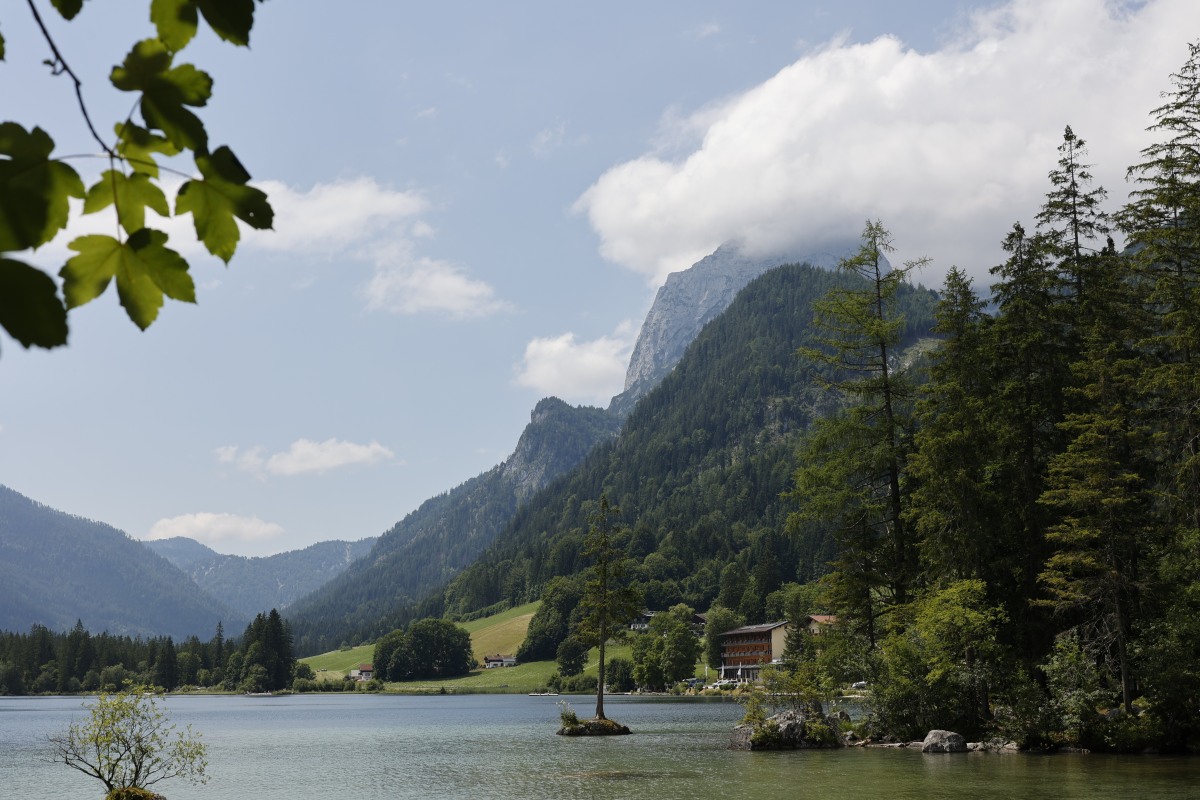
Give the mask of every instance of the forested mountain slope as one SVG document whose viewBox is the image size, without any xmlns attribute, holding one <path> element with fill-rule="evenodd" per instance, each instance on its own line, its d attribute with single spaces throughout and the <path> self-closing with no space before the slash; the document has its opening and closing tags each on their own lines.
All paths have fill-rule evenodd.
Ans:
<svg viewBox="0 0 1200 800">
<path fill-rule="evenodd" d="M 300 654 L 328 650 L 344 641 L 369 640 L 391 629 L 381 621 L 440 586 L 473 561 L 509 521 L 519 505 L 554 478 L 577 465 L 600 442 L 615 436 L 619 423 L 615 417 L 598 408 L 573 407 L 554 397 L 539 402 L 510 459 L 448 492 L 428 500 L 381 536 L 369 554 L 323 587 L 295 604 L 288 612 Z"/>
<path fill-rule="evenodd" d="M 620 508 L 623 522 L 632 528 L 631 554 L 641 562 L 637 578 L 646 590 L 646 605 L 660 609 L 680 601 L 705 609 L 721 591 L 749 609 L 784 580 L 807 581 L 821 572 L 830 554 L 828 541 L 819 537 L 786 535 L 783 524 L 790 509 L 779 496 L 790 487 L 797 437 L 814 419 L 836 408 L 836 395 L 822 386 L 820 367 L 796 354 L 801 346 L 819 346 L 811 306 L 833 286 L 855 285 L 851 276 L 804 265 L 773 269 L 747 286 L 723 314 L 705 327 L 672 372 L 632 410 L 618 439 L 596 450 L 582 465 L 528 502 L 494 543 L 438 597 L 431 599 L 418 613 L 467 613 L 502 601 L 516 604 L 537 598 L 550 577 L 573 574 L 583 569 L 582 544 L 592 503 L 604 492 Z M 907 318 L 903 344 L 911 345 L 930 333 L 936 296 L 928 290 L 903 286 L 897 302 Z"/>
<path fill-rule="evenodd" d="M 724 244 L 714 252 L 682 271 L 671 273 L 660 288 L 639 332 L 628 367 L 623 392 L 612 399 L 608 410 L 623 417 L 674 368 L 688 347 L 706 325 L 725 310 L 745 286 L 768 270 L 784 264 L 801 263 L 834 269 L 842 258 L 855 253 L 858 242 L 837 242 L 796 248 L 794 253 L 749 253 L 737 241 Z"/>
<path fill-rule="evenodd" d="M 218 553 L 200 543 L 185 537 L 175 537 L 170 539 L 146 541 L 145 545 L 186 573 L 204 590 L 247 618 L 252 618 L 265 609 L 284 609 L 342 573 L 355 561 L 368 555 L 377 538 L 368 538 L 352 542 L 335 540 L 316 543 L 306 548 L 263 557 L 248 557 Z"/>
<path fill-rule="evenodd" d="M 5 487 L 0 487 L 0 630 L 25 631 L 36 623 L 55 631 L 69 631 L 79 619 L 89 631 L 140 636 L 171 636 L 182 639 L 191 634 L 207 638 L 221 621 L 231 630 L 239 629 L 248 618 L 218 603 L 171 563 L 113 527 L 51 509 Z"/>
</svg>

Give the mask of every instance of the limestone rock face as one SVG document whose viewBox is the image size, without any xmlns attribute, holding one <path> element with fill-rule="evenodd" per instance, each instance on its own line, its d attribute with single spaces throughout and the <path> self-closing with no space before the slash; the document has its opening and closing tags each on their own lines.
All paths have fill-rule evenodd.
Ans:
<svg viewBox="0 0 1200 800">
<path fill-rule="evenodd" d="M 968 748 L 964 737 L 955 732 L 943 730 L 930 730 L 921 744 L 921 753 L 950 753 L 967 752 Z"/>
<path fill-rule="evenodd" d="M 742 724 L 735 727 L 730 745 L 731 749 L 744 750 L 769 750 L 834 748 L 844 746 L 844 742 L 837 734 L 834 727 L 818 707 L 803 711 L 787 710 L 770 717 L 761 725 Z"/>
<path fill-rule="evenodd" d="M 555 478 L 578 465 L 599 442 L 616 435 L 620 421 L 603 409 L 590 407 L 573 407 L 556 397 L 542 399 L 532 411 L 530 424 L 524 430 L 512 455 L 500 468 L 502 476 L 512 483 L 516 498 L 520 503 L 547 485 Z"/>
<path fill-rule="evenodd" d="M 624 418 L 638 400 L 652 389 L 669 373 L 704 326 L 728 307 L 739 291 L 755 278 L 772 268 L 787 263 L 808 263 L 814 266 L 834 268 L 840 259 L 857 252 L 858 243 L 850 242 L 821 247 L 765 254 L 747 253 L 738 243 L 727 243 L 685 271 L 670 274 L 660 289 L 639 333 L 627 372 L 624 391 L 612 399 L 609 409 Z"/>
</svg>

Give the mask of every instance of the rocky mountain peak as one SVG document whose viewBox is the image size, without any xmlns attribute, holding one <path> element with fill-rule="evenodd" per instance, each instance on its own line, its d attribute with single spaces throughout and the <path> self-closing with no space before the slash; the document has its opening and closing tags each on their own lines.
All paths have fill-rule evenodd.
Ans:
<svg viewBox="0 0 1200 800">
<path fill-rule="evenodd" d="M 624 391 L 612 399 L 608 410 L 622 417 L 672 369 L 704 326 L 727 308 L 741 289 L 769 269 L 787 263 L 808 263 L 814 266 L 832 268 L 843 258 L 857 251 L 858 242 L 840 242 L 818 247 L 800 247 L 789 250 L 763 254 L 748 252 L 739 242 L 728 242 L 686 270 L 670 274 L 658 292 L 638 336 L 627 372 Z"/>
</svg>

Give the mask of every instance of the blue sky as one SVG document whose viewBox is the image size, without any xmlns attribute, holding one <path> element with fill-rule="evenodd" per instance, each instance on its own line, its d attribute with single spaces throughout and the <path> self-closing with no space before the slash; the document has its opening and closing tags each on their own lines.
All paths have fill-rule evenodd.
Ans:
<svg viewBox="0 0 1200 800">
<path fill-rule="evenodd" d="M 1115 208 L 1127 193 L 1123 172 L 1147 143 L 1148 114 L 1200 29 L 1200 6 L 1192 0 L 1050 0 L 893 2 L 424 3 L 276 1 L 259 6 L 249 51 L 203 36 L 182 54 L 214 76 L 214 98 L 202 114 L 213 142 L 230 144 L 275 204 L 275 232 L 248 232 L 228 269 L 187 243 L 189 218 L 156 221 L 192 260 L 199 305 L 168 304 L 146 334 L 127 321 L 112 291 L 72 313 L 68 348 L 33 352 L 0 338 L 0 482 L 54 508 L 110 523 L 137 538 L 187 534 L 223 552 L 260 556 L 329 539 L 378 535 L 426 499 L 493 466 L 509 454 L 539 397 L 602 405 L 620 389 L 633 338 L 661 280 L 733 238 L 762 250 L 857 234 L 866 218 L 881 218 L 895 236 L 899 258 L 933 258 L 918 280 L 935 287 L 951 263 L 964 267 L 984 286 L 1000 240 L 1015 220 L 1031 227 L 1065 124 L 1088 142 L 1093 169 Z M 14 3 L 0 20 L 8 51 L 0 70 L 0 118 L 45 127 L 63 155 L 93 152 L 67 82 L 40 65 L 47 52 L 23 4 Z M 44 10 L 67 60 L 85 78 L 85 97 L 104 130 L 128 112 L 128 98 L 106 87 L 108 71 L 149 28 L 143 2 L 91 2 L 71 25 Z M 29 258 L 56 273 L 72 235 L 113 225 L 100 213 Z M 86 178 L 102 163 L 72 160 Z"/>
</svg>

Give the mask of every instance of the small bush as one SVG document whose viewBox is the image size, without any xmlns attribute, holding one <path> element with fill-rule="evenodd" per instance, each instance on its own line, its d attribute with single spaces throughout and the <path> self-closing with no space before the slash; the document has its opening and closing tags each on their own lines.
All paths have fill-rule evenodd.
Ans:
<svg viewBox="0 0 1200 800">
<path fill-rule="evenodd" d="M 564 728 L 572 728 L 580 725 L 580 721 L 573 707 L 567 701 L 559 701 L 558 705 L 560 712 L 560 720 Z"/>
<path fill-rule="evenodd" d="M 751 742 L 755 749 L 781 749 L 783 741 L 782 734 L 778 724 L 769 720 L 764 723 L 755 725 L 751 737 Z"/>
</svg>

